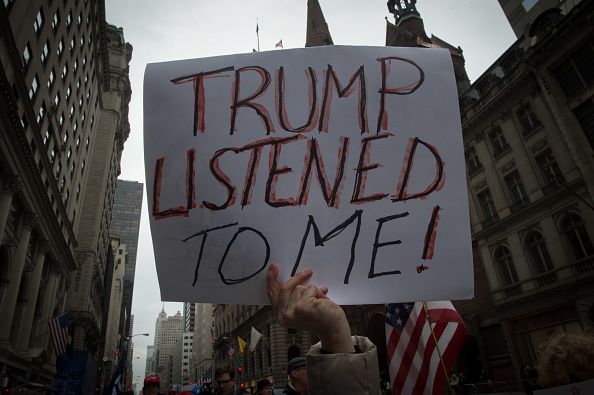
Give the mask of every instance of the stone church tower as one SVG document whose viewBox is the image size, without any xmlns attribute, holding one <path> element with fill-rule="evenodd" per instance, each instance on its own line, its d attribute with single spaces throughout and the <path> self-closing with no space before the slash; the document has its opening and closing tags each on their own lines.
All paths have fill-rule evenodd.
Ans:
<svg viewBox="0 0 594 395">
<path fill-rule="evenodd" d="M 462 49 L 459 47 L 455 47 L 443 40 L 433 35 L 429 38 L 426 34 L 423 21 L 416 7 L 416 0 L 389 0 L 387 5 L 389 10 L 394 16 L 396 24 L 391 23 L 386 17 L 387 28 L 386 31 L 386 46 L 413 47 L 432 47 L 445 48 L 449 50 L 452 58 L 457 85 L 459 96 L 471 85 L 465 69 L 465 62 Z"/>
<path fill-rule="evenodd" d="M 309 47 L 330 45 L 334 44 L 327 24 L 324 17 L 323 12 L 319 3 L 318 0 L 308 0 L 307 13 L 307 30 L 305 47 Z"/>
</svg>

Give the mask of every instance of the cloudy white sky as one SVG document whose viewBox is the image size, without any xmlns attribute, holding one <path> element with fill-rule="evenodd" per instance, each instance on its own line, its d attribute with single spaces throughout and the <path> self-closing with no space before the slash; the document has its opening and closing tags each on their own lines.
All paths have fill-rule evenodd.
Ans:
<svg viewBox="0 0 594 395">
<path fill-rule="evenodd" d="M 230 0 L 177 0 L 167 1 L 145 0 L 106 0 L 107 21 L 124 29 L 125 38 L 134 48 L 130 69 L 130 77 L 133 92 L 130 107 L 131 134 L 126 144 L 122 160 L 122 178 L 144 182 L 142 123 L 142 84 L 146 63 L 249 52 L 257 46 L 255 27 L 259 20 L 261 50 L 274 50 L 275 43 L 282 39 L 285 49 L 303 47 L 305 40 L 306 12 L 306 0 L 254 0 L 250 1 Z M 417 7 L 423 18 L 427 34 L 433 34 L 463 49 L 469 78 L 473 81 L 485 71 L 514 41 L 515 37 L 501 9 L 497 0 L 419 0 Z M 140 381 L 144 377 L 146 346 L 153 343 L 155 320 L 162 306 L 156 274 L 145 196 L 140 229 L 133 307 L 135 333 L 149 332 L 151 337 L 135 336 L 134 358 L 134 381 Z M 386 17 L 389 16 L 385 0 L 320 0 L 335 44 L 350 45 L 385 45 Z M 181 309 L 181 303 L 165 303 L 165 310 L 170 315 Z"/>
</svg>

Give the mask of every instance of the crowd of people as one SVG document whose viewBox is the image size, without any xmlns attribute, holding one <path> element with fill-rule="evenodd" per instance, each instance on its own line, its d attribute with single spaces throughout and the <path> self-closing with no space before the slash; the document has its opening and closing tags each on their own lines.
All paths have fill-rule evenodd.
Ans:
<svg viewBox="0 0 594 395">
<path fill-rule="evenodd" d="M 376 347 L 368 338 L 357 336 L 351 336 L 350 327 L 343 309 L 327 296 L 327 288 L 307 285 L 314 272 L 308 270 L 297 273 L 282 284 L 279 279 L 279 267 L 272 264 L 267 273 L 267 292 L 275 320 L 283 326 L 311 332 L 317 335 L 320 342 L 311 347 L 306 357 L 295 357 L 290 360 L 287 367 L 288 383 L 284 388 L 274 388 L 273 383 L 266 379 L 258 380 L 254 395 L 315 395 L 342 394 L 375 395 L 382 394 L 380 387 L 380 379 Z M 538 371 L 545 373 L 539 382 L 547 386 L 560 385 L 577 380 L 585 380 L 594 378 L 594 341 L 591 337 L 561 336 L 544 349 Z M 230 366 L 215 370 L 213 389 L 208 385 L 201 388 L 201 394 L 226 395 L 237 395 L 245 393 L 251 393 L 249 389 L 240 388 L 235 381 L 234 369 Z M 144 380 L 143 395 L 159 395 L 159 376 L 151 375 Z"/>
</svg>

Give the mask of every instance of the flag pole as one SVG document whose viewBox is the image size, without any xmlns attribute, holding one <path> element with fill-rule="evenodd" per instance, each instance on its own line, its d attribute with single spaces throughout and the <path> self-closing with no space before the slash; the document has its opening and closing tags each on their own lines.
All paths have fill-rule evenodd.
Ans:
<svg viewBox="0 0 594 395">
<path fill-rule="evenodd" d="M 257 37 L 257 49 L 259 53 L 260 51 L 259 34 L 259 28 L 258 17 L 257 19 L 257 25 L 256 29 Z"/>
<path fill-rule="evenodd" d="M 439 356 L 440 362 L 445 374 L 445 378 L 448 385 L 448 393 L 450 394 L 454 393 L 451 385 L 448 378 L 448 372 L 443 359 L 441 351 L 439 347 L 438 341 L 433 329 L 431 320 L 427 306 L 425 301 L 422 301 L 422 305 L 426 315 L 430 331 L 433 338 L 435 342 L 435 346 Z"/>
</svg>

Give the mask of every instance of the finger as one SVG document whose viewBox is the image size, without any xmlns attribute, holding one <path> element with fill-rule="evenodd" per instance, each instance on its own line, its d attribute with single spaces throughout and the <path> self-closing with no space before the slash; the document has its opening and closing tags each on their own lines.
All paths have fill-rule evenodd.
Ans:
<svg viewBox="0 0 594 395">
<path fill-rule="evenodd" d="M 306 271 L 297 273 L 292 277 L 287 280 L 280 288 L 280 292 L 278 293 L 277 306 L 277 320 L 281 325 L 284 321 L 283 315 L 287 308 L 294 290 L 297 285 L 302 285 L 307 282 L 312 275 L 314 271 L 308 270 Z"/>
<path fill-rule="evenodd" d="M 279 271 L 279 267 L 275 264 L 271 264 L 267 273 L 267 292 L 273 314 L 275 318 L 277 317 L 278 307 L 278 295 L 280 292 L 281 285 L 278 279 Z"/>
<path fill-rule="evenodd" d="M 302 297 L 302 299 L 315 298 L 317 298 L 319 293 L 319 289 L 315 286 L 313 285 L 309 285 L 304 291 Z"/>
<path fill-rule="evenodd" d="M 268 295 L 271 305 L 276 304 L 277 298 L 280 291 L 281 286 L 279 280 L 278 281 L 279 269 L 276 264 L 271 264 L 268 271 L 266 276 L 267 278 L 267 291 Z"/>
<path fill-rule="evenodd" d="M 323 288 L 319 288 L 318 291 L 317 298 L 322 299 L 329 299 L 327 295 L 328 291 L 328 288 L 326 287 L 321 287 Z"/>
</svg>

